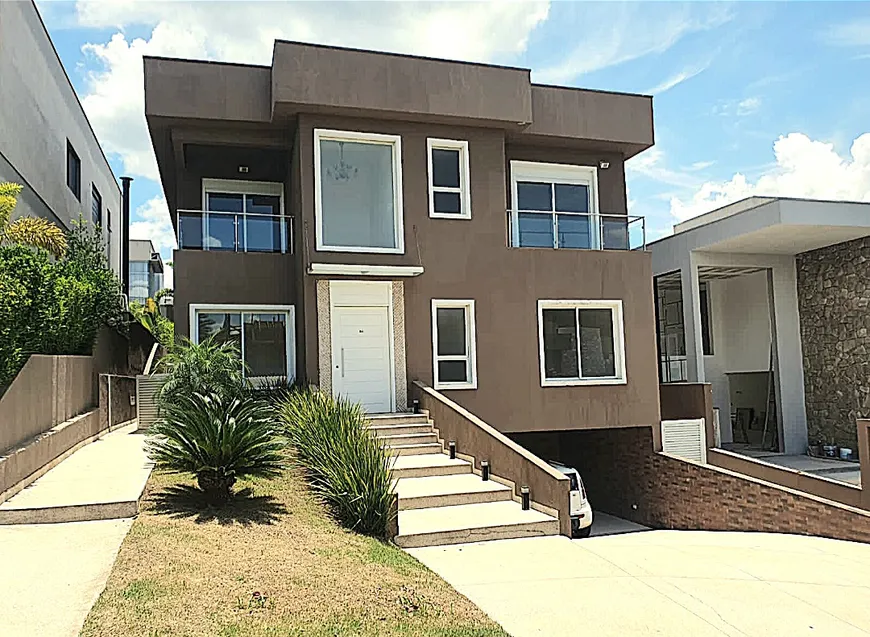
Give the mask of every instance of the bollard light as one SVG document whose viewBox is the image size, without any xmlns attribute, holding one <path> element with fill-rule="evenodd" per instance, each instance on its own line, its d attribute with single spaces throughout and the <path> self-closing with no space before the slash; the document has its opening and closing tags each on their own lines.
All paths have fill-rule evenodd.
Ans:
<svg viewBox="0 0 870 637">
<path fill-rule="evenodd" d="M 481 461 L 482 479 L 484 482 L 489 480 L 490 469 L 488 461 Z"/>
<path fill-rule="evenodd" d="M 420 414 L 420 401 L 418 400 L 413 400 L 412 405 L 414 414 Z"/>
<path fill-rule="evenodd" d="M 449 454 L 450 459 L 455 459 L 456 457 L 456 442 L 451 440 L 448 444 Z"/>
<path fill-rule="evenodd" d="M 526 511 L 530 509 L 530 492 L 528 486 L 522 486 L 521 489 L 522 506 L 522 510 L 526 510 Z"/>
</svg>

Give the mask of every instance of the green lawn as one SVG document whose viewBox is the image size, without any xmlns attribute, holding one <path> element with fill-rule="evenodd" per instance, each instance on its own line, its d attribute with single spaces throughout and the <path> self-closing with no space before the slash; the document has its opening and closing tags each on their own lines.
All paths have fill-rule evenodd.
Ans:
<svg viewBox="0 0 870 637">
<path fill-rule="evenodd" d="M 346 531 L 333 522 L 310 494 L 298 474 L 292 471 L 275 480 L 249 480 L 236 486 L 242 493 L 224 510 L 203 509 L 189 481 L 179 485 L 178 476 L 153 474 L 140 515 L 126 539 L 104 591 L 87 618 L 81 634 L 86 637 L 163 636 L 243 637 L 335 636 L 506 637 L 506 633 L 468 601 L 425 567 L 396 547 Z"/>
</svg>

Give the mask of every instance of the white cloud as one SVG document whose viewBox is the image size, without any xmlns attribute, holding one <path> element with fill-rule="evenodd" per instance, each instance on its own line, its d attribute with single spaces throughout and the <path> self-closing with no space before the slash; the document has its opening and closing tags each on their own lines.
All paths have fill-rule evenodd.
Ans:
<svg viewBox="0 0 870 637">
<path fill-rule="evenodd" d="M 644 94 L 659 95 L 692 78 L 698 75 L 707 69 L 710 62 L 704 64 L 691 67 L 684 69 L 664 80 L 657 85 L 643 92 Z"/>
<path fill-rule="evenodd" d="M 757 96 L 751 96 L 739 100 L 733 99 L 719 102 L 713 109 L 713 113 L 725 117 L 745 117 L 758 111 L 761 107 L 763 103 L 762 99 Z"/>
<path fill-rule="evenodd" d="M 745 116 L 756 112 L 761 106 L 762 102 L 760 98 L 756 97 L 750 97 L 737 102 L 736 113 L 739 116 Z"/>
<path fill-rule="evenodd" d="M 167 204 L 163 196 L 158 196 L 149 200 L 137 208 L 134 214 L 135 221 L 131 221 L 129 233 L 130 239 L 150 239 L 156 250 L 160 251 L 165 261 L 171 257 L 171 251 L 177 247 L 176 238 L 168 211 Z M 164 275 L 164 285 L 172 288 L 172 268 L 167 266 Z"/>
<path fill-rule="evenodd" d="M 122 158 L 125 173 L 157 180 L 157 172 L 145 122 L 142 55 L 152 55 L 269 64 L 274 40 L 280 38 L 476 61 L 508 60 L 525 49 L 529 33 L 548 16 L 549 2 L 538 0 L 523 2 L 400 3 L 256 2 L 142 2 L 123 0 L 110 3 L 91 0 L 80 0 L 76 6 L 79 26 L 122 29 L 133 24 L 154 27 L 149 38 L 130 40 L 120 31 L 107 42 L 87 43 L 82 49 L 98 67 L 87 76 L 87 93 L 82 102 L 93 126 L 106 151 Z"/>
<path fill-rule="evenodd" d="M 673 197 L 670 202 L 671 214 L 678 220 L 682 221 L 750 196 L 774 196 L 862 201 L 870 201 L 870 133 L 865 133 L 853 140 L 848 157 L 838 154 L 833 144 L 811 139 L 803 133 L 792 133 L 780 137 L 773 145 L 775 165 L 753 182 L 740 173 L 735 173 L 731 179 L 723 182 L 705 182 L 688 198 Z"/>
<path fill-rule="evenodd" d="M 687 172 L 670 169 L 665 164 L 665 155 L 661 149 L 654 147 L 626 161 L 626 169 L 629 177 L 635 173 L 669 185 L 684 189 L 694 189 L 700 184 L 700 180 Z"/>
<path fill-rule="evenodd" d="M 691 164 L 689 168 L 691 170 L 700 171 L 698 170 L 703 170 L 712 166 L 717 162 L 710 160 L 708 161 L 697 161 Z"/>
<path fill-rule="evenodd" d="M 823 39 L 830 44 L 840 46 L 855 47 L 870 46 L 870 18 L 852 20 L 846 23 L 837 24 L 831 26 L 823 32 Z"/>
<path fill-rule="evenodd" d="M 687 35 L 721 26 L 731 19 L 730 7 L 717 4 L 681 5 L 675 11 L 673 5 L 657 4 L 654 17 L 648 12 L 648 5 L 622 3 L 585 3 L 576 5 L 581 14 L 580 22 L 595 27 L 584 31 L 577 47 L 556 64 L 532 73 L 535 81 L 547 83 L 566 83 L 583 74 L 617 65 L 652 54 L 664 53 Z"/>
</svg>

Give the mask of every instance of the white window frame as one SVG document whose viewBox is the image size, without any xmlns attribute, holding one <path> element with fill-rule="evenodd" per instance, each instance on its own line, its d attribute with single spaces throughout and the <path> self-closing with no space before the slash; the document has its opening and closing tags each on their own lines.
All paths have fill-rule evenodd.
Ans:
<svg viewBox="0 0 870 637">
<path fill-rule="evenodd" d="M 203 178 L 201 188 L 201 200 L 202 210 L 205 214 L 210 212 L 207 205 L 209 193 L 219 193 L 243 195 L 254 195 L 275 196 L 279 197 L 279 214 L 281 230 L 282 253 L 287 253 L 293 251 L 288 247 L 287 226 L 284 207 L 284 184 L 280 182 L 273 182 L 208 178 Z M 206 214 L 202 224 L 202 250 L 209 250 L 207 244 L 209 216 Z M 248 252 L 247 247 L 248 232 L 246 227 L 244 234 L 243 252 Z M 247 214 L 245 210 L 241 213 L 235 213 L 247 218 Z M 234 213 L 219 213 L 215 213 L 223 215 Z"/>
<path fill-rule="evenodd" d="M 538 300 L 538 332 L 541 387 L 603 385 L 618 385 L 627 384 L 625 352 L 623 306 L 622 300 Z M 611 310 L 613 319 L 614 363 L 616 375 L 612 377 L 583 377 L 580 347 L 579 320 L 577 324 L 578 369 L 580 374 L 579 378 L 547 378 L 546 373 L 544 350 L 544 330 L 543 311 L 550 309 L 606 309 Z"/>
<path fill-rule="evenodd" d="M 510 164 L 511 176 L 511 228 L 512 246 L 519 247 L 519 224 L 518 181 L 535 181 L 543 183 L 585 185 L 590 189 L 590 210 L 587 216 L 590 224 L 591 249 L 601 249 L 601 224 L 599 215 L 598 168 L 594 166 L 535 162 L 512 160 Z M 557 213 L 549 213 L 552 217 L 554 237 L 553 248 L 560 249 L 558 242 Z M 549 214 L 546 212 L 540 211 L 535 214 Z M 555 197 L 555 187 L 551 196 Z"/>
<path fill-rule="evenodd" d="M 432 333 L 433 384 L 435 389 L 477 389 L 476 340 L 475 311 L 475 301 L 468 299 L 433 299 L 431 303 Z M 438 338 L 437 309 L 465 309 L 466 323 L 465 327 L 466 345 L 466 356 L 456 355 L 438 356 Z M 464 382 L 441 382 L 439 378 L 438 363 L 442 361 L 455 361 L 457 360 L 466 361 L 467 376 L 468 380 Z"/>
<path fill-rule="evenodd" d="M 314 174 L 316 251 L 404 254 L 403 199 L 401 136 L 384 134 L 327 129 L 314 129 Z M 330 246 L 324 242 L 323 227 L 321 158 L 320 142 L 324 141 L 357 142 L 392 146 L 393 183 L 395 248 L 343 246 Z"/>
<path fill-rule="evenodd" d="M 435 138 L 427 138 L 428 191 L 429 207 L 429 218 L 456 219 L 471 219 L 470 175 L 468 142 L 463 140 L 454 140 Z M 451 150 L 459 151 L 459 187 L 434 186 L 433 153 L 434 149 Z M 435 211 L 435 196 L 436 192 L 456 193 L 460 194 L 460 214 L 442 213 Z"/>
<path fill-rule="evenodd" d="M 286 376 L 287 380 L 296 379 L 296 368 L 295 341 L 296 333 L 294 305 L 247 305 L 225 304 L 189 304 L 189 332 L 194 343 L 200 343 L 199 326 L 196 313 L 218 313 L 223 312 L 244 314 L 265 313 L 277 314 L 282 313 L 286 315 L 285 325 L 286 333 L 285 342 L 287 367 Z M 249 380 L 264 382 L 279 378 L 272 376 L 250 376 Z M 240 355 L 244 361 L 244 338 L 243 336 Z M 244 319 L 241 315 L 242 330 L 244 330 Z"/>
</svg>

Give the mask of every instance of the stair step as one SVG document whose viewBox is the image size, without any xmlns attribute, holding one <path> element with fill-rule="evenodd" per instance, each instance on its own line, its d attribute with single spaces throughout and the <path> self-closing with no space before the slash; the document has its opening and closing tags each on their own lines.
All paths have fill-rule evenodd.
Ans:
<svg viewBox="0 0 870 637">
<path fill-rule="evenodd" d="M 430 423 L 421 423 L 419 424 L 407 424 L 385 425 L 371 425 L 367 428 L 378 436 L 398 435 L 424 433 L 434 433 L 434 426 Z"/>
<path fill-rule="evenodd" d="M 390 445 L 384 447 L 385 451 L 392 455 L 397 456 L 422 455 L 427 454 L 443 454 L 443 447 L 438 443 L 425 443 L 421 444 L 412 444 Z"/>
<path fill-rule="evenodd" d="M 427 414 L 399 413 L 389 413 L 387 414 L 372 414 L 367 416 L 367 420 L 371 426 L 386 425 L 415 424 L 430 424 Z"/>
<path fill-rule="evenodd" d="M 378 435 L 377 438 L 385 445 L 392 446 L 405 445 L 438 444 L 438 438 L 434 432 L 428 432 L 426 433 L 403 434 L 385 435 Z"/>
<path fill-rule="evenodd" d="M 394 479 L 465 474 L 472 474 L 472 468 L 469 462 L 459 459 L 450 459 L 446 454 L 426 454 L 422 455 L 409 455 L 393 457 L 392 472 Z"/>
<path fill-rule="evenodd" d="M 479 476 L 471 474 L 458 474 L 454 475 L 420 477 L 399 479 L 394 490 L 398 495 L 399 510 L 405 510 L 473 504 L 511 500 L 511 488 L 491 480 L 483 481 Z"/>
<path fill-rule="evenodd" d="M 494 540 L 559 535 L 559 523 L 557 519 L 535 510 L 523 511 L 518 503 L 511 501 L 497 502 L 405 510 L 398 513 L 399 535 L 394 539 L 397 545 L 404 548 L 412 548 Z"/>
</svg>

